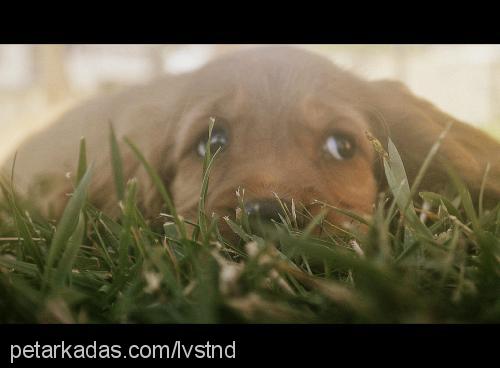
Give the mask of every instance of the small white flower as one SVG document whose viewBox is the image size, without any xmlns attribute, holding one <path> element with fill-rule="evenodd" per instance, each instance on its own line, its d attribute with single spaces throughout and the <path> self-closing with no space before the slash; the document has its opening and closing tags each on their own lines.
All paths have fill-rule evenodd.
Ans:
<svg viewBox="0 0 500 368">
<path fill-rule="evenodd" d="M 144 273 L 144 277 L 146 281 L 147 285 L 144 290 L 145 292 L 150 294 L 154 292 L 159 289 L 161 283 L 161 279 L 158 273 L 145 271 Z"/>
</svg>

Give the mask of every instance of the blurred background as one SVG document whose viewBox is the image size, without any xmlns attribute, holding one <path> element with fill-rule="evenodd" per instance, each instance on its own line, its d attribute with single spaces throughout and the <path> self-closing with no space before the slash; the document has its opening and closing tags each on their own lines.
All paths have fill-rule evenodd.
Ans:
<svg viewBox="0 0 500 368">
<path fill-rule="evenodd" d="M 166 73 L 180 73 L 196 69 L 214 57 L 236 49 L 259 45 L 78 45 L 0 45 L 0 161 L 27 135 L 41 128 L 76 103 L 99 92 L 110 91 L 132 84 L 143 83 Z M 445 111 L 500 138 L 500 45 L 296 45 L 325 55 L 339 65 L 369 79 L 391 78 L 403 81 L 417 94 L 430 100 Z"/>
</svg>

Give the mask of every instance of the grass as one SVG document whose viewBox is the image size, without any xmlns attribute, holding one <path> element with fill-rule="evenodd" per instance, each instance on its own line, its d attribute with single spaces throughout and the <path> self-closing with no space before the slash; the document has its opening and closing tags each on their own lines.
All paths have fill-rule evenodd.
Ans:
<svg viewBox="0 0 500 368">
<path fill-rule="evenodd" d="M 244 190 L 237 191 L 240 208 L 235 219 L 207 217 L 203 211 L 214 157 L 207 146 L 203 179 L 200 185 L 199 217 L 195 225 L 177 215 L 168 192 L 155 171 L 131 142 L 127 142 L 152 179 L 164 202 L 167 212 L 163 226 L 153 226 L 138 210 L 136 195 L 139 184 L 135 179 L 126 182 L 123 176 L 121 153 L 112 129 L 110 136 L 114 179 L 123 214 L 117 219 L 110 218 L 87 202 L 86 193 L 92 178 L 92 166 L 87 166 L 85 140 L 81 142 L 74 192 L 57 224 L 34 215 L 15 195 L 8 184 L 2 186 L 4 198 L 0 213 L 0 322 L 67 323 L 186 323 L 276 322 L 309 323 L 413 323 L 500 322 L 500 205 L 490 210 L 474 205 L 468 192 L 457 176 L 451 176 L 456 195 L 450 197 L 428 192 L 418 193 L 418 182 L 439 147 L 439 140 L 427 157 L 415 184 L 410 188 L 397 148 L 390 142 L 387 153 L 382 152 L 389 191 L 380 195 L 376 211 L 370 219 L 322 203 L 324 210 L 302 229 L 297 226 L 297 207 L 283 208 L 282 222 L 255 235 L 242 208 L 244 201 Z M 324 219 L 325 211 L 338 211 L 365 225 L 369 231 L 342 230 L 320 238 L 313 235 L 314 226 L 328 227 Z M 219 232 L 220 222 L 226 222 L 239 237 L 240 241 L 229 243 Z"/>
</svg>

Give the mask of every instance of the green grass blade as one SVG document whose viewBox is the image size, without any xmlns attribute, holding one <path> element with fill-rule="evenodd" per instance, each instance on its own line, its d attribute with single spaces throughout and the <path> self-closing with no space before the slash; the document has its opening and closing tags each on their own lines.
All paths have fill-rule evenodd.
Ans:
<svg viewBox="0 0 500 368">
<path fill-rule="evenodd" d="M 215 159 L 221 150 L 220 147 L 212 156 L 211 151 L 211 138 L 213 129 L 215 122 L 215 118 L 210 118 L 210 120 L 207 143 L 205 147 L 206 151 L 204 158 L 203 167 L 203 176 L 199 201 L 198 206 L 198 223 L 201 234 L 205 243 L 209 235 L 206 215 L 207 217 L 205 205 L 208 189 L 210 173 Z"/>
<path fill-rule="evenodd" d="M 252 237 L 248 234 L 245 231 L 242 227 L 234 222 L 228 217 L 223 217 L 224 220 L 235 234 L 236 234 L 242 239 L 247 242 L 252 240 Z"/>
<path fill-rule="evenodd" d="M 434 205 L 438 205 L 442 204 L 446 209 L 448 213 L 454 216 L 459 219 L 463 218 L 462 217 L 457 209 L 450 200 L 443 196 L 439 194 L 431 192 L 420 192 L 419 194 L 421 198 L 430 203 Z"/>
<path fill-rule="evenodd" d="M 391 191 L 399 208 L 414 230 L 431 239 L 432 239 L 432 234 L 426 226 L 422 223 L 417 215 L 414 207 L 410 188 L 402 160 L 395 146 L 391 140 L 388 141 L 388 150 L 389 158 L 384 160 L 384 167 L 387 180 Z"/>
<path fill-rule="evenodd" d="M 488 161 L 482 180 L 480 188 L 479 197 L 479 216 L 482 217 L 484 213 L 483 204 L 484 198 L 484 194 L 486 183 L 487 178 L 491 167 L 491 165 Z"/>
<path fill-rule="evenodd" d="M 83 177 L 87 169 L 87 160 L 86 145 L 86 141 L 84 137 L 81 137 L 80 142 L 79 156 L 77 168 L 77 172 L 76 185 L 78 185 Z"/>
<path fill-rule="evenodd" d="M 460 177 L 452 167 L 447 165 L 445 168 L 447 172 L 451 179 L 451 181 L 461 198 L 463 207 L 467 217 L 472 224 L 472 228 L 479 233 L 481 230 L 480 224 L 474 206 L 470 193 L 467 188 L 463 181 Z"/>
<path fill-rule="evenodd" d="M 209 179 L 210 172 L 215 158 L 220 151 L 220 148 L 212 157 L 209 162 L 207 166 L 203 175 L 202 186 L 199 202 L 199 208 L 198 212 L 199 222 L 200 231 L 202 235 L 207 236 L 208 234 L 208 229 L 206 221 L 206 216 L 205 207 L 206 197 L 208 189 Z"/>
<path fill-rule="evenodd" d="M 78 222 L 74 232 L 69 238 L 67 242 L 67 245 L 59 262 L 56 270 L 54 273 L 54 279 L 53 284 L 55 288 L 59 288 L 63 286 L 65 281 L 71 277 L 72 269 L 82 242 L 85 230 L 85 217 L 82 212 L 79 215 Z"/>
<path fill-rule="evenodd" d="M 123 166 L 123 162 L 119 147 L 113 126 L 111 122 L 109 124 L 109 136 L 111 151 L 111 162 L 114 179 L 115 186 L 118 200 L 123 201 L 125 194 L 125 183 Z"/>
<path fill-rule="evenodd" d="M 122 219 L 123 225 L 119 240 L 119 271 L 120 275 L 124 275 L 127 273 L 129 265 L 129 251 L 131 243 L 132 243 L 131 228 L 134 221 L 134 211 L 135 207 L 136 191 L 137 187 L 135 179 L 131 179 L 127 186 L 127 196 L 123 214 Z"/>
<path fill-rule="evenodd" d="M 69 239 L 78 223 L 80 210 L 82 210 L 86 200 L 86 195 L 89 183 L 90 183 L 92 167 L 89 167 L 75 190 L 71 198 L 68 202 L 58 224 L 51 243 L 47 257 L 45 273 L 45 279 L 46 285 L 49 285 L 51 280 L 51 272 L 56 263 L 58 258 L 66 246 Z"/>
<path fill-rule="evenodd" d="M 147 172 L 154 185 L 160 194 L 167 207 L 168 210 L 172 216 L 174 221 L 178 227 L 179 231 L 183 238 L 187 238 L 187 235 L 185 227 L 178 215 L 172 200 L 166 189 L 164 184 L 155 169 L 150 165 L 137 147 L 129 140 L 125 137 L 125 141 L 132 150 Z"/>
<path fill-rule="evenodd" d="M 450 121 L 444 130 L 440 135 L 429 151 L 421 166 L 413 183 L 411 189 L 410 193 L 412 198 L 416 193 L 427 171 L 430 164 L 434 158 L 438 151 L 444 139 L 453 125 L 453 121 Z"/>
<path fill-rule="evenodd" d="M 341 208 L 328 204 L 328 203 L 317 200 L 316 200 L 312 203 L 317 204 L 330 208 L 337 212 L 355 220 L 358 222 L 367 226 L 370 226 L 370 222 L 366 219 L 358 214 L 352 211 Z"/>
<path fill-rule="evenodd" d="M 45 263 L 39 247 L 34 241 L 28 226 L 28 222 L 21 213 L 16 202 L 14 191 L 11 187 L 10 194 L 3 184 L 0 185 L 3 195 L 6 200 L 14 219 L 15 228 L 23 248 L 23 254 L 28 254 L 33 258 L 40 272 L 43 272 Z"/>
</svg>

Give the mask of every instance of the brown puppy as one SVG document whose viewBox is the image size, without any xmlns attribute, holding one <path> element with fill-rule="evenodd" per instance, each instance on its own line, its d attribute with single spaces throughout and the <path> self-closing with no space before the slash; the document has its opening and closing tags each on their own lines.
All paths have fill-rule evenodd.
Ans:
<svg viewBox="0 0 500 368">
<path fill-rule="evenodd" d="M 449 123 L 454 122 L 420 188 L 436 191 L 447 179 L 442 163 L 450 163 L 461 175 L 476 196 L 488 161 L 492 166 L 486 186 L 486 197 L 495 200 L 500 197 L 500 144 L 485 134 L 449 116 L 426 101 L 416 97 L 400 83 L 389 81 L 368 82 L 340 69 L 321 56 L 298 49 L 286 47 L 264 47 L 237 52 L 213 61 L 196 72 L 166 78 L 150 85 L 134 88 L 116 95 L 98 98 L 66 114 L 52 126 L 28 139 L 18 150 L 14 183 L 47 214 L 57 216 L 72 189 L 73 179 L 66 176 L 67 171 L 74 175 L 80 136 L 86 137 L 90 162 L 95 160 L 95 173 L 89 197 L 95 204 L 111 214 L 116 214 L 118 210 L 111 170 L 108 137 L 108 122 L 112 122 L 119 138 L 125 136 L 137 144 L 168 185 L 179 213 L 188 218 L 195 218 L 201 183 L 204 148 L 210 117 L 217 118 L 211 146 L 223 148 L 212 170 L 207 200 L 207 213 L 234 216 L 236 203 L 235 190 L 244 187 L 249 212 L 257 210 L 270 218 L 276 210 L 273 194 L 302 203 L 314 213 L 313 200 L 319 200 L 363 214 L 371 214 L 381 181 L 376 172 L 377 157 L 365 133 L 369 132 L 385 144 L 389 135 L 402 155 L 409 179 L 413 180 L 430 148 Z M 157 216 L 161 201 L 142 168 L 127 146 L 123 146 L 126 177 L 140 177 L 140 200 L 143 208 L 149 216 Z M 328 215 L 331 222 L 338 223 L 343 220 L 333 212 Z"/>
</svg>

